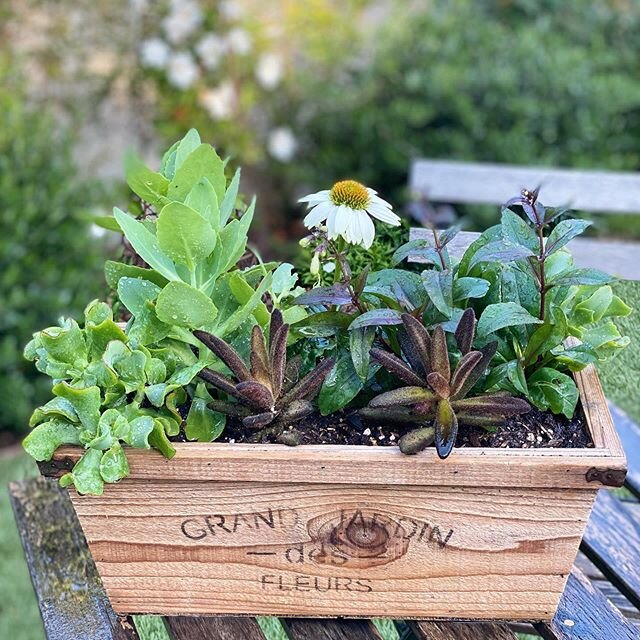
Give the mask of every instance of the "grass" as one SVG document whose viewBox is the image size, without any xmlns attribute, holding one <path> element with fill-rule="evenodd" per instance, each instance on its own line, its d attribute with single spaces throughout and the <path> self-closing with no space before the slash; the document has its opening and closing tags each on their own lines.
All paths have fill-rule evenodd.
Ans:
<svg viewBox="0 0 640 640">
<path fill-rule="evenodd" d="M 0 638 L 10 638 L 14 640 L 44 640 L 44 633 L 10 506 L 6 486 L 10 480 L 17 480 L 37 474 L 37 466 L 23 453 L 1 453 L 0 458 L 0 522 L 4 525 L 0 527 Z M 613 360 L 599 368 L 602 381 L 607 396 L 640 423 L 640 407 L 638 403 L 640 396 L 640 282 L 622 282 L 615 286 L 616 292 L 634 309 L 634 313 L 619 321 L 620 330 L 631 337 L 631 344 Z M 169 640 L 161 619 L 149 616 L 136 618 L 141 640 Z M 261 618 L 260 623 L 269 640 L 285 640 L 285 635 L 278 621 L 270 618 Z M 383 621 L 379 624 L 385 640 L 397 640 L 398 635 L 391 623 Z"/>
</svg>

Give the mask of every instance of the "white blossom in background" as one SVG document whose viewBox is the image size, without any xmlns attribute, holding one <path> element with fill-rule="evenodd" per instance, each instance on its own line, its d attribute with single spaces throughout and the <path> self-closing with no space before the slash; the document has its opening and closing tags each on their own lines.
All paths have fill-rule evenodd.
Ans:
<svg viewBox="0 0 640 640">
<path fill-rule="evenodd" d="M 129 5 L 134 13 L 142 13 L 147 10 L 149 4 L 149 0 L 129 0 Z"/>
<path fill-rule="evenodd" d="M 267 90 L 275 89 L 281 81 L 283 74 L 283 64 L 280 56 L 274 53 L 267 53 L 262 55 L 258 61 L 255 72 L 256 78 L 261 86 Z"/>
<path fill-rule="evenodd" d="M 202 63 L 208 70 L 215 70 L 219 65 L 221 60 L 225 53 L 226 49 L 224 40 L 214 33 L 207 33 L 197 44 L 195 48 L 196 52 Z"/>
<path fill-rule="evenodd" d="M 226 42 L 228 49 L 234 53 L 241 55 L 248 54 L 252 48 L 252 43 L 251 38 L 248 32 L 240 27 L 235 27 L 228 32 Z"/>
<path fill-rule="evenodd" d="M 198 3 L 193 0 L 173 0 L 171 3 L 170 13 L 162 20 L 162 26 L 168 40 L 174 44 L 180 43 L 193 34 L 203 21 L 203 13 Z"/>
<path fill-rule="evenodd" d="M 179 89 L 184 90 L 189 89 L 198 80 L 200 72 L 198 67 L 191 53 L 186 51 L 174 53 L 170 58 L 167 67 L 167 78 L 170 84 Z"/>
<path fill-rule="evenodd" d="M 199 102 L 212 118 L 217 120 L 230 118 L 233 114 L 236 103 L 236 93 L 232 82 L 227 80 L 215 88 L 206 90 L 201 93 L 199 97 Z"/>
<path fill-rule="evenodd" d="M 297 149 L 297 141 L 292 131 L 287 127 L 279 127 L 272 130 L 269 134 L 267 142 L 267 150 L 272 157 L 281 162 L 289 162 L 294 156 Z"/>
<path fill-rule="evenodd" d="M 400 226 L 400 219 L 392 210 L 392 206 L 377 195 L 377 192 L 354 180 L 345 180 L 335 183 L 330 190 L 325 190 L 303 197 L 298 201 L 308 203 L 309 211 L 304 220 L 304 225 L 310 229 L 326 225 L 328 239 L 344 238 L 348 243 L 370 249 L 375 237 L 375 228 L 372 217 L 392 226 Z"/>
<path fill-rule="evenodd" d="M 239 2 L 232 0 L 226 0 L 219 3 L 219 12 L 226 20 L 231 21 L 237 20 L 244 15 L 244 11 Z"/>
<path fill-rule="evenodd" d="M 159 38 L 152 38 L 142 42 L 140 46 L 140 52 L 142 64 L 143 66 L 156 69 L 161 69 L 165 68 L 171 51 L 167 43 Z"/>
</svg>

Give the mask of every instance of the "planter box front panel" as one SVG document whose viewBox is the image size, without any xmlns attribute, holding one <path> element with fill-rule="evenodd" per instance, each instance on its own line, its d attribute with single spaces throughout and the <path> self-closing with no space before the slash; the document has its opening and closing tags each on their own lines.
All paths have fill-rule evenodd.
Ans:
<svg viewBox="0 0 640 640">
<path fill-rule="evenodd" d="M 288 616 L 344 615 L 363 616 L 546 619 L 553 614 L 572 563 L 594 498 L 594 491 L 410 486 L 391 488 L 351 485 L 187 482 L 156 482 L 123 481 L 99 498 L 71 495 L 112 605 L 119 613 L 197 614 L 266 614 Z"/>
</svg>

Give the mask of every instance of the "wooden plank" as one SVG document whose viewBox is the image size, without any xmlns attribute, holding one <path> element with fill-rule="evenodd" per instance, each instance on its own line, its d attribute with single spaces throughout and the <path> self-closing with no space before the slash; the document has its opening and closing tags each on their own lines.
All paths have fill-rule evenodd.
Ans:
<svg viewBox="0 0 640 640">
<path fill-rule="evenodd" d="M 67 493 L 60 490 L 55 482 L 39 478 L 10 484 L 9 493 L 25 554 L 41 613 L 47 638 L 53 640 L 129 640 L 137 638 L 134 628 L 128 619 L 118 617 L 113 611 L 106 597 L 94 564 Z"/>
<path fill-rule="evenodd" d="M 409 185 L 411 190 L 424 194 L 433 202 L 501 204 L 520 193 L 523 188 L 533 189 L 540 186 L 541 200 L 546 206 L 569 206 L 578 210 L 606 213 L 640 213 L 640 173 L 515 166 L 511 165 L 419 159 L 411 164 Z"/>
<path fill-rule="evenodd" d="M 628 462 L 628 470 L 625 484 L 636 496 L 640 497 L 640 426 L 630 419 L 628 415 L 610 402 L 609 406 L 612 417 L 623 447 L 626 453 Z"/>
<path fill-rule="evenodd" d="M 480 487 L 386 486 L 230 482 L 162 481 L 121 481 L 100 497 L 71 495 L 112 604 L 117 611 L 171 615 L 250 615 L 424 618 L 543 619 L 552 614 L 572 564 L 594 496 L 593 491 Z"/>
<path fill-rule="evenodd" d="M 629 600 L 635 606 L 640 608 L 640 533 L 640 527 L 624 505 L 607 491 L 600 491 L 596 499 L 593 510 L 589 519 L 582 544 L 582 549 L 587 556 L 602 572 Z"/>
<path fill-rule="evenodd" d="M 214 617 L 198 617 L 177 616 L 165 618 L 165 623 L 173 640 L 264 640 L 265 636 L 254 618 Z"/>
<path fill-rule="evenodd" d="M 415 636 L 420 640 L 516 640 L 516 635 L 511 631 L 507 625 L 502 625 L 486 623 L 459 623 L 437 622 L 425 622 L 415 621 L 410 624 Z"/>
<path fill-rule="evenodd" d="M 569 243 L 568 247 L 572 254 L 577 267 L 597 268 L 623 279 L 634 280 L 640 280 L 640 243 L 582 238 L 576 238 Z M 480 234 L 475 232 L 460 232 L 447 247 L 451 256 L 461 257 L 466 249 Z M 432 241 L 432 231 L 425 228 L 411 228 L 410 233 L 410 239 L 421 239 Z M 419 263 L 424 261 L 416 255 L 410 255 L 408 260 Z"/>
<path fill-rule="evenodd" d="M 367 620 L 353 620 L 315 619 L 302 619 L 290 618 L 281 620 L 290 640 L 382 640 L 382 637 L 371 622 Z"/>
<path fill-rule="evenodd" d="M 578 569 L 574 567 L 570 575 L 556 614 L 551 622 L 535 625 L 538 632 L 547 640 L 637 640 L 638 636 L 636 628 L 593 586 L 585 575 Z"/>
</svg>

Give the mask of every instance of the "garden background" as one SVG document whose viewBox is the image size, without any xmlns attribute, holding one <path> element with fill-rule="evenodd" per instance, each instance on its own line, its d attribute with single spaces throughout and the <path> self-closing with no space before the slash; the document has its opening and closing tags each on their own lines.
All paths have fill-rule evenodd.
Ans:
<svg viewBox="0 0 640 640">
<path fill-rule="evenodd" d="M 114 203 L 126 209 L 130 195 L 122 180 L 124 154 L 132 148 L 154 163 L 159 150 L 194 126 L 234 165 L 243 167 L 242 192 L 259 194 L 254 243 L 262 255 L 305 263 L 295 239 L 303 234 L 297 197 L 329 186 L 338 178 L 353 177 L 378 190 L 401 213 L 413 198 L 406 188 L 410 160 L 417 157 L 640 171 L 640 4 L 632 0 L 355 0 L 164 0 L 3 0 L 0 9 L 0 432 L 0 637 L 30 640 L 44 637 L 6 494 L 6 482 L 36 472 L 18 447 L 32 409 L 47 396 L 47 384 L 22 357 L 22 348 L 33 332 L 65 314 L 79 315 L 86 299 L 110 296 L 100 270 L 104 259 L 123 252 L 116 235 L 100 226 L 100 218 Z M 639 420 L 640 332 L 637 312 L 621 321 L 621 329 L 633 338 L 631 346 L 601 372 L 608 396 Z M 640 216 L 596 216 L 593 234 L 640 240 Z M 482 229 L 499 219 L 496 207 L 467 207 L 459 211 L 466 229 Z M 639 310 L 640 292 L 635 283 L 619 283 L 619 294 Z M 383 246 L 374 259 L 383 263 L 391 254 Z M 161 637 L 151 620 L 148 638 Z"/>
</svg>

